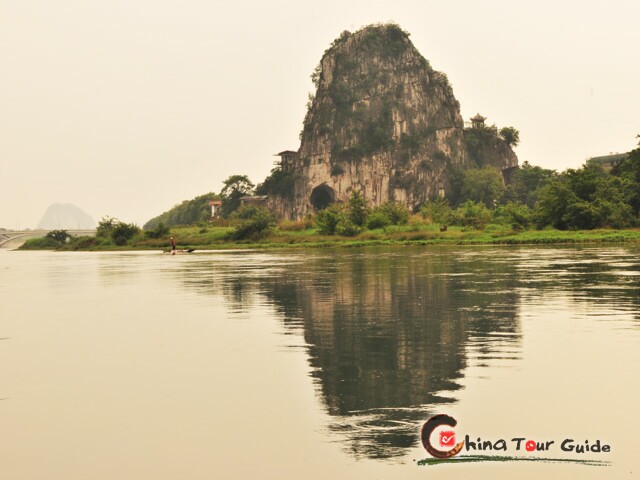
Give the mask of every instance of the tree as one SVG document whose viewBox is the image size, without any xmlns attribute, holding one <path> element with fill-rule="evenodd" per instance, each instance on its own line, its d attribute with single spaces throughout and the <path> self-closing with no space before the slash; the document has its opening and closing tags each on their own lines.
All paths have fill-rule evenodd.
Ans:
<svg viewBox="0 0 640 480">
<path fill-rule="evenodd" d="M 317 213 L 315 220 L 320 233 L 326 235 L 335 235 L 354 236 L 361 232 L 363 227 L 367 220 L 368 216 L 368 209 L 366 216 L 360 218 L 359 213 L 362 213 L 360 199 L 365 200 L 356 196 L 355 207 L 352 211 L 349 204 L 333 204 Z M 362 225 L 357 225 L 353 220 L 358 220 L 362 218 Z"/>
<path fill-rule="evenodd" d="M 519 131 L 513 127 L 502 127 L 499 132 L 500 137 L 511 147 L 517 147 L 520 141 Z"/>
<path fill-rule="evenodd" d="M 64 244 L 71 237 L 66 230 L 52 230 L 46 234 L 45 238 L 51 239 L 60 244 Z"/>
<path fill-rule="evenodd" d="M 637 218 L 630 202 L 634 193 L 638 189 L 629 188 L 630 180 L 611 175 L 600 166 L 595 164 L 588 164 L 578 169 L 570 169 L 555 178 L 544 187 L 540 195 L 540 199 L 536 205 L 536 218 L 539 226 L 551 225 L 559 229 L 589 229 L 605 227 L 624 228 L 637 224 Z"/>
<path fill-rule="evenodd" d="M 161 223 L 169 227 L 180 225 L 190 225 L 208 221 L 211 217 L 211 208 L 209 204 L 211 200 L 218 200 L 220 196 L 211 192 L 196 197 L 190 200 L 186 200 L 157 216 L 149 220 L 143 227 L 146 230 L 152 230 L 157 228 Z"/>
<path fill-rule="evenodd" d="M 551 180 L 542 190 L 538 201 L 535 207 L 535 214 L 536 222 L 539 227 L 551 226 L 558 229 L 564 229 L 568 228 L 567 221 L 567 209 L 569 204 L 575 203 L 578 199 L 571 189 L 567 178 L 564 173 L 559 176 Z"/>
<path fill-rule="evenodd" d="M 475 202 L 468 200 L 457 208 L 454 213 L 454 223 L 463 226 L 469 226 L 478 229 L 484 229 L 487 224 L 492 220 L 492 213 L 482 202 Z"/>
<path fill-rule="evenodd" d="M 527 205 L 519 202 L 507 202 L 507 203 L 496 208 L 494 215 L 496 222 L 510 225 L 514 229 L 525 229 L 529 227 L 532 221 L 532 211 Z"/>
<path fill-rule="evenodd" d="M 469 200 L 482 203 L 489 208 L 493 208 L 502 196 L 505 190 L 504 182 L 501 174 L 497 171 L 490 167 L 485 167 L 480 169 L 473 169 L 465 171 L 463 175 L 461 194 L 461 199 L 464 201 Z"/>
<path fill-rule="evenodd" d="M 538 166 L 532 166 L 526 161 L 512 174 L 510 183 L 507 187 L 503 199 L 504 202 L 512 201 L 524 203 L 529 207 L 533 208 L 538 199 L 541 188 L 556 174 L 554 170 L 544 169 Z"/>
<path fill-rule="evenodd" d="M 170 233 L 170 229 L 162 222 L 160 222 L 155 229 L 145 231 L 145 236 L 148 238 L 158 239 L 166 236 Z"/>
<path fill-rule="evenodd" d="M 406 206 L 400 203 L 394 202 L 389 201 L 382 204 L 375 209 L 381 212 L 388 217 L 392 225 L 403 225 L 407 224 L 410 216 L 410 212 Z"/>
<path fill-rule="evenodd" d="M 264 181 L 256 187 L 255 192 L 258 195 L 274 195 L 289 199 L 293 199 L 294 193 L 294 182 L 295 178 L 293 172 L 285 171 L 278 167 L 274 167 Z"/>
<path fill-rule="evenodd" d="M 318 212 L 315 218 L 315 222 L 318 227 L 319 233 L 323 235 L 334 235 L 336 232 L 338 224 L 345 215 L 343 211 L 343 206 L 340 204 L 333 204 L 326 208 L 325 208 Z"/>
<path fill-rule="evenodd" d="M 369 212 L 368 203 L 360 191 L 353 191 L 348 202 L 348 216 L 350 221 L 357 227 L 363 227 L 366 223 Z"/>
<path fill-rule="evenodd" d="M 440 198 L 427 202 L 421 207 L 420 212 L 424 219 L 428 219 L 433 223 L 441 225 L 447 225 L 451 223 L 453 219 L 453 211 L 447 200 Z"/>
<path fill-rule="evenodd" d="M 391 225 L 391 221 L 387 215 L 383 212 L 377 209 L 376 209 L 368 216 L 367 223 L 367 228 L 371 230 L 376 229 L 383 228 L 389 225 Z"/>
<path fill-rule="evenodd" d="M 246 175 L 232 175 L 223 182 L 223 187 L 220 193 L 223 203 L 221 209 L 221 213 L 224 218 L 229 217 L 233 212 L 239 208 L 241 203 L 240 198 L 253 194 L 254 185 Z"/>
<path fill-rule="evenodd" d="M 140 233 L 140 228 L 136 225 L 132 223 L 128 224 L 123 222 L 117 222 L 111 233 L 111 236 L 115 244 L 120 246 L 124 245 L 136 235 L 136 234 Z"/>
<path fill-rule="evenodd" d="M 98 226 L 96 230 L 96 237 L 110 237 L 113 230 L 119 222 L 116 218 L 105 216 L 99 221 Z"/>
<path fill-rule="evenodd" d="M 625 192 L 625 197 L 627 201 L 632 208 L 637 217 L 640 213 L 640 148 L 631 151 L 623 161 L 611 170 L 611 174 L 620 179 L 622 183 L 622 187 Z"/>
<path fill-rule="evenodd" d="M 98 225 L 96 232 L 96 237 L 107 238 L 114 242 L 117 245 L 121 246 L 125 244 L 140 232 L 140 228 L 134 224 L 129 224 L 122 222 L 118 219 L 106 216 L 102 218 Z"/>
</svg>

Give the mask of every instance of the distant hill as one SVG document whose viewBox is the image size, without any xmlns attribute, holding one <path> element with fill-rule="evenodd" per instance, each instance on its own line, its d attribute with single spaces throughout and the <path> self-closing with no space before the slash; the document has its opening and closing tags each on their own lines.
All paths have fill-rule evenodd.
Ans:
<svg viewBox="0 0 640 480">
<path fill-rule="evenodd" d="M 196 197 L 191 200 L 186 200 L 161 214 L 149 220 L 143 227 L 146 231 L 154 229 L 161 223 L 169 227 L 179 225 L 185 225 L 194 224 L 199 222 L 208 221 L 211 217 L 211 208 L 208 203 L 214 199 L 219 199 L 219 196 L 212 192 Z"/>
<path fill-rule="evenodd" d="M 64 204 L 56 203 L 49 206 L 37 226 L 38 229 L 95 229 L 96 223 L 91 216 L 76 206 L 71 204 Z"/>
</svg>

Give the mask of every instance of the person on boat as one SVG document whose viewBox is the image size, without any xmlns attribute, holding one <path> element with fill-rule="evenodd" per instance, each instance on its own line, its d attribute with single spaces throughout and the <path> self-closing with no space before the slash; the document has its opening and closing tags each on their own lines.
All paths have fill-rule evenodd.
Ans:
<svg viewBox="0 0 640 480">
<path fill-rule="evenodd" d="M 172 254 L 174 254 L 175 256 L 176 250 L 176 242 L 173 236 L 170 237 L 172 249 Z"/>
</svg>

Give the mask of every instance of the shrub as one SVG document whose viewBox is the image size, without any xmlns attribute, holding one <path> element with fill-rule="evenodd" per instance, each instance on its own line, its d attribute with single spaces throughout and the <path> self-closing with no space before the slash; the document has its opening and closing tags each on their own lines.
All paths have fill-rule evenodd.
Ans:
<svg viewBox="0 0 640 480">
<path fill-rule="evenodd" d="M 373 229 L 383 228 L 387 226 L 392 224 L 392 223 L 388 216 L 383 212 L 377 209 L 376 208 L 369 216 L 367 220 L 367 228 L 372 230 Z"/>
<path fill-rule="evenodd" d="M 366 225 L 369 214 L 369 210 L 367 202 L 360 191 L 354 191 L 346 204 L 334 204 L 322 210 L 316 215 L 315 220 L 317 226 L 320 234 L 329 235 L 339 234 L 340 235 L 353 236 L 360 232 Z"/>
<path fill-rule="evenodd" d="M 112 238 L 117 245 L 122 245 L 126 244 L 128 240 L 132 239 L 134 236 L 140 232 L 140 228 L 134 224 L 129 224 L 122 222 L 117 222 L 111 233 Z"/>
<path fill-rule="evenodd" d="M 235 222 L 235 230 L 231 233 L 231 237 L 236 240 L 250 239 L 255 240 L 264 237 L 272 227 L 276 225 L 274 217 L 266 208 L 249 205 L 244 205 L 234 212 L 232 217 Z"/>
<path fill-rule="evenodd" d="M 393 202 L 386 202 L 379 206 L 377 210 L 385 214 L 389 219 L 391 224 L 396 225 L 403 225 L 407 224 L 410 216 L 410 212 L 406 206 L 399 203 Z"/>
<path fill-rule="evenodd" d="M 44 236 L 44 237 L 27 239 L 24 244 L 19 248 L 22 250 L 27 250 L 50 249 L 55 249 L 60 247 L 60 243 L 52 238 Z"/>
<path fill-rule="evenodd" d="M 339 204 L 334 204 L 320 211 L 316 214 L 315 220 L 319 233 L 325 235 L 334 235 L 338 224 L 344 215 L 343 206 Z"/>
<path fill-rule="evenodd" d="M 338 176 L 342 175 L 345 171 L 341 164 L 337 163 L 331 166 L 330 175 L 333 176 Z"/>
<path fill-rule="evenodd" d="M 457 208 L 454 213 L 454 223 L 458 225 L 472 227 L 476 229 L 483 229 L 492 219 L 492 212 L 483 204 L 474 202 L 469 200 Z"/>
<path fill-rule="evenodd" d="M 515 229 L 526 229 L 531 225 L 533 218 L 531 209 L 525 204 L 518 202 L 508 202 L 507 204 L 499 206 L 494 213 L 495 220 L 501 223 L 509 225 Z"/>
<path fill-rule="evenodd" d="M 124 223 L 115 218 L 108 217 L 104 217 L 99 223 L 96 233 L 96 238 L 107 239 L 112 240 L 115 244 L 120 246 L 124 245 L 141 231 L 137 225 Z"/>
<path fill-rule="evenodd" d="M 336 227 L 335 231 L 338 235 L 349 236 L 354 236 L 362 231 L 362 227 L 356 225 L 351 221 L 349 217 L 343 215 L 339 220 L 339 221 Z"/>
<path fill-rule="evenodd" d="M 438 200 L 428 201 L 420 208 L 420 212 L 423 218 L 428 219 L 433 223 L 436 223 L 442 225 L 446 225 L 452 223 L 454 218 L 453 211 L 447 200 L 440 198 L 436 199 Z"/>
<path fill-rule="evenodd" d="M 99 244 L 99 240 L 97 237 L 87 236 L 80 236 L 78 237 L 74 237 L 68 245 L 68 248 L 75 250 L 84 250 L 95 246 Z"/>
</svg>

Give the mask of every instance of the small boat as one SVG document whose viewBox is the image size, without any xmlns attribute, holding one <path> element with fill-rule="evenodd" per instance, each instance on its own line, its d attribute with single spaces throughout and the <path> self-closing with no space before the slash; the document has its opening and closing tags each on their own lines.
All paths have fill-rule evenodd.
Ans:
<svg viewBox="0 0 640 480">
<path fill-rule="evenodd" d="M 192 253 L 197 249 L 191 248 L 189 249 L 184 249 L 168 250 L 164 250 L 163 253 L 166 254 L 188 254 Z"/>
</svg>

